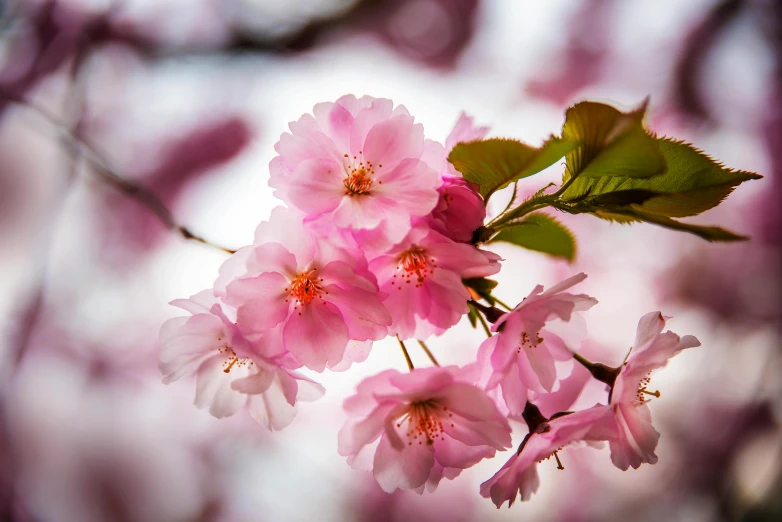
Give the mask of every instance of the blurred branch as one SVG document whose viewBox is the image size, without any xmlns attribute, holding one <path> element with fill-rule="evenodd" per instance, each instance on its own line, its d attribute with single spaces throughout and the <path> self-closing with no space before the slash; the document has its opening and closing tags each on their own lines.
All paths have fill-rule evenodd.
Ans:
<svg viewBox="0 0 782 522">
<path fill-rule="evenodd" d="M 185 239 L 195 241 L 222 251 L 232 254 L 236 251 L 212 242 L 196 234 L 186 227 L 178 223 L 171 212 L 157 196 L 149 190 L 138 184 L 128 180 L 123 177 L 110 167 L 102 155 L 77 132 L 73 132 L 60 122 L 55 116 L 45 109 L 20 98 L 2 92 L 0 96 L 9 102 L 31 109 L 43 117 L 53 126 L 61 132 L 66 142 L 72 147 L 79 151 L 84 158 L 93 166 L 96 175 L 124 194 L 140 203 L 156 216 L 162 224 Z"/>
<path fill-rule="evenodd" d="M 713 7 L 699 24 L 693 28 L 687 37 L 675 68 L 674 85 L 674 95 L 681 110 L 692 116 L 704 120 L 710 119 L 710 111 L 703 99 L 703 94 L 699 86 L 700 74 L 708 56 L 723 36 L 726 30 L 739 15 L 745 5 L 745 0 L 722 0 Z"/>
</svg>

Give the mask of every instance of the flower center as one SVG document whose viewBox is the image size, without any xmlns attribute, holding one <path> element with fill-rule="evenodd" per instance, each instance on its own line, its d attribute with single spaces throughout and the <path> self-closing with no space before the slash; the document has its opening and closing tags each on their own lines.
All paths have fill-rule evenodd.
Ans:
<svg viewBox="0 0 782 522">
<path fill-rule="evenodd" d="M 407 431 L 405 434 L 408 439 L 408 445 L 412 445 L 415 441 L 421 446 L 425 440 L 427 445 L 433 445 L 435 439 L 439 438 L 444 441 L 444 428 L 443 421 L 448 422 L 447 417 L 451 417 L 454 415 L 448 412 L 448 408 L 444 406 L 439 405 L 436 400 L 430 399 L 428 400 L 412 402 L 409 406 L 407 413 L 397 422 L 396 427 L 401 428 L 403 423 L 407 422 Z M 453 422 L 450 427 L 454 427 Z"/>
<path fill-rule="evenodd" d="M 534 348 L 543 342 L 545 340 L 540 335 L 539 331 L 532 337 L 527 331 L 522 331 L 520 338 L 520 344 L 519 344 L 516 352 L 520 354 L 523 348 Z"/>
<path fill-rule="evenodd" d="M 233 349 L 226 344 L 223 344 L 218 350 L 218 352 L 225 355 L 226 359 L 223 364 L 223 372 L 227 374 L 235 367 L 240 368 L 246 366 L 252 366 L 254 363 L 249 357 L 238 357 Z M 218 337 L 218 341 L 222 341 L 222 336 Z"/>
<path fill-rule="evenodd" d="M 655 396 L 653 397 L 659 398 L 661 395 L 659 391 L 650 392 L 645 388 L 650 384 L 651 378 L 650 379 L 651 370 L 648 374 L 639 381 L 636 397 L 637 401 L 643 404 L 646 400 L 645 395 Z"/>
<path fill-rule="evenodd" d="M 398 274 L 407 283 L 411 283 L 414 277 L 416 282 L 415 287 L 421 287 L 427 276 L 431 275 L 437 266 L 433 259 L 429 257 L 424 249 L 414 244 L 407 250 L 398 255 L 398 260 L 397 273 L 392 277 L 397 278 Z M 392 280 L 391 284 L 394 285 L 395 281 Z M 400 291 L 403 285 L 399 285 Z"/>
<path fill-rule="evenodd" d="M 321 294 L 325 293 L 321 285 L 323 279 L 316 276 L 317 269 L 311 269 L 297 275 L 291 282 L 289 286 L 284 290 L 289 293 L 290 299 L 294 299 L 295 307 L 308 304 L 315 299 L 321 298 Z"/>
<path fill-rule="evenodd" d="M 375 182 L 373 176 L 375 173 L 374 165 L 369 161 L 363 160 L 363 151 L 359 151 L 359 156 L 352 156 L 352 158 L 347 154 L 343 154 L 347 161 L 345 167 L 346 177 L 342 180 L 348 196 L 354 196 L 371 195 L 371 190 Z M 378 181 L 377 184 L 382 184 L 382 181 Z"/>
</svg>

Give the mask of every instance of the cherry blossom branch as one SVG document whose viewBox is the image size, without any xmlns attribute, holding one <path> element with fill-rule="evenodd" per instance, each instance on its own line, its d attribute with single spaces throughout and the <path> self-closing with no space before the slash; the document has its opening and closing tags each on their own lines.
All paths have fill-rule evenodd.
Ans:
<svg viewBox="0 0 782 522">
<path fill-rule="evenodd" d="M 595 363 L 590 361 L 578 353 L 573 354 L 574 359 L 584 366 L 591 374 L 594 378 L 611 386 L 613 385 L 620 370 L 619 368 L 613 368 L 601 363 Z"/>
<path fill-rule="evenodd" d="M 397 339 L 399 343 L 406 361 L 408 367 L 410 371 L 414 370 L 414 366 L 409 354 L 403 341 L 397 336 Z"/>
<path fill-rule="evenodd" d="M 32 110 L 37 113 L 61 133 L 64 139 L 72 147 L 81 152 L 82 157 L 88 160 L 93 167 L 92 171 L 99 177 L 130 198 L 135 200 L 148 209 L 165 227 L 181 236 L 187 240 L 195 241 L 219 250 L 232 254 L 237 251 L 212 242 L 193 232 L 188 228 L 178 223 L 172 213 L 154 193 L 140 185 L 126 179 L 110 167 L 102 155 L 97 152 L 95 147 L 89 143 L 81 136 L 71 131 L 54 116 L 45 109 L 20 98 L 4 93 L 0 93 L 3 98 L 10 102 Z"/>
<path fill-rule="evenodd" d="M 418 343 L 434 365 L 438 367 L 440 366 L 439 362 L 436 359 L 432 353 L 428 348 L 424 341 L 418 340 Z"/>
</svg>

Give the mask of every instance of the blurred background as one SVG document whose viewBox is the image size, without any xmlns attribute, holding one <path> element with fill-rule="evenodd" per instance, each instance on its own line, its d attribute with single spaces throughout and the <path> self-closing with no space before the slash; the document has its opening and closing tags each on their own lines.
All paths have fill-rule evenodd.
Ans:
<svg viewBox="0 0 782 522">
<path fill-rule="evenodd" d="M 782 520 L 782 283 L 782 2 L 771 0 L 548 0 L 0 0 L 0 473 L 0 521 L 129 521 L 440 520 L 658 520 L 683 521 Z M 369 474 L 352 470 L 335 451 L 342 401 L 362 378 L 386 368 L 406 366 L 394 342 L 378 342 L 368 361 L 344 373 L 316 376 L 328 389 L 323 400 L 302 405 L 292 426 L 269 434 L 244 413 L 219 421 L 192 407 L 193 383 L 187 380 L 163 387 L 156 365 L 158 327 L 178 311 L 165 303 L 210 287 L 226 253 L 185 237 L 194 235 L 233 250 L 252 241 L 253 228 L 278 204 L 266 182 L 274 144 L 292 119 L 346 93 L 387 97 L 407 106 L 432 139 L 443 141 L 462 109 L 492 128 L 491 136 L 511 136 L 535 145 L 560 129 L 567 105 L 589 97 L 627 109 L 651 94 L 649 126 L 658 133 L 685 139 L 732 167 L 762 173 L 766 179 L 742 185 L 723 205 L 696 219 L 753 236 L 748 243 L 723 245 L 645 225 L 617 226 L 586 216 L 563 216 L 580 241 L 574 265 L 503 245 L 494 249 L 505 258 L 497 296 L 515 304 L 538 282 L 547 286 L 581 270 L 590 276 L 581 288 L 601 301 L 587 315 L 594 358 L 615 366 L 622 362 L 641 314 L 658 309 L 673 317 L 671 330 L 697 336 L 704 345 L 679 356 L 652 381 L 663 395 L 650 406 L 661 437 L 658 464 L 624 473 L 612 467 L 607 450 L 572 449 L 562 454 L 565 472 L 546 460 L 539 466 L 542 486 L 531 502 L 498 511 L 477 490 L 505 461 L 503 454 L 441 484 L 436 494 L 382 493 Z M 483 336 L 465 321 L 429 345 L 443 363 L 469 363 Z M 561 175 L 561 165 L 525 181 L 522 190 L 533 191 Z M 586 389 L 578 405 L 593 405 L 601 390 Z M 526 430 L 516 425 L 515 445 Z"/>
</svg>

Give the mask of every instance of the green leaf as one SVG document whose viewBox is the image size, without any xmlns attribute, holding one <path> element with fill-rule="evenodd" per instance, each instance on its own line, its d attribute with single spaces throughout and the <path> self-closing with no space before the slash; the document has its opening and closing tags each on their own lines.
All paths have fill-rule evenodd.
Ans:
<svg viewBox="0 0 782 522">
<path fill-rule="evenodd" d="M 472 327 L 475 328 L 477 327 L 478 315 L 477 317 L 478 312 L 473 308 L 473 306 L 468 303 L 469 310 L 468 315 L 468 319 Z"/>
<path fill-rule="evenodd" d="M 496 281 L 484 278 L 469 278 L 462 281 L 465 287 L 472 290 L 479 296 L 488 302 L 492 306 L 496 303 L 490 292 L 499 284 Z"/>
<path fill-rule="evenodd" d="M 448 159 L 465 179 L 479 185 L 481 194 L 486 201 L 495 192 L 513 182 L 541 171 L 550 166 L 577 146 L 579 142 L 552 137 L 539 148 L 535 148 L 515 140 L 505 139 L 493 139 L 457 144 L 450 153 Z"/>
<path fill-rule="evenodd" d="M 534 213 L 529 215 L 522 221 L 502 229 L 491 241 L 495 242 L 500 241 L 511 243 L 528 249 L 540 252 L 556 257 L 564 258 L 570 262 L 574 260 L 576 253 L 576 241 L 571 231 L 552 217 L 543 213 Z"/>
<path fill-rule="evenodd" d="M 689 144 L 664 138 L 656 140 L 667 165 L 662 174 L 646 179 L 619 177 L 594 179 L 582 178 L 576 179 L 561 197 L 563 201 L 583 202 L 588 205 L 595 206 L 634 204 L 639 205 L 646 212 L 669 217 L 684 217 L 696 215 L 716 206 L 723 200 L 742 182 L 763 177 L 753 173 L 728 169 Z"/>
<path fill-rule="evenodd" d="M 637 205 L 630 205 L 629 207 L 617 210 L 613 212 L 605 211 L 600 211 L 595 214 L 601 218 L 624 223 L 629 223 L 635 221 L 642 221 L 674 230 L 687 232 L 693 234 L 711 242 L 728 242 L 745 241 L 750 238 L 719 227 L 711 226 L 705 226 L 683 223 L 662 215 L 655 214 L 647 212 Z"/>
<path fill-rule="evenodd" d="M 611 106 L 595 102 L 581 102 L 568 109 L 562 135 L 564 139 L 581 142 L 582 146 L 569 152 L 566 157 L 567 170 L 563 178 L 563 183 L 572 177 L 589 178 L 611 177 L 616 176 L 639 178 L 647 178 L 661 173 L 665 167 L 665 162 L 653 136 L 649 135 L 643 126 L 642 122 L 648 99 L 637 109 L 628 113 L 624 113 Z"/>
</svg>

